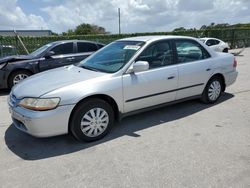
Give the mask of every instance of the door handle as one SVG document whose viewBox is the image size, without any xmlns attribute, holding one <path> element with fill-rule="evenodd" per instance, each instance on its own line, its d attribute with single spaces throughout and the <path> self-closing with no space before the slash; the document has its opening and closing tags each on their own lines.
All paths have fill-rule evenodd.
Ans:
<svg viewBox="0 0 250 188">
<path fill-rule="evenodd" d="M 167 78 L 168 80 L 176 78 L 174 77 L 176 76 L 171 76 Z"/>
<path fill-rule="evenodd" d="M 207 69 L 206 70 L 206 71 L 210 71 L 212 69 L 209 68 Z"/>
<path fill-rule="evenodd" d="M 75 59 L 74 57 L 65 58 L 68 60 L 71 61 Z"/>
</svg>

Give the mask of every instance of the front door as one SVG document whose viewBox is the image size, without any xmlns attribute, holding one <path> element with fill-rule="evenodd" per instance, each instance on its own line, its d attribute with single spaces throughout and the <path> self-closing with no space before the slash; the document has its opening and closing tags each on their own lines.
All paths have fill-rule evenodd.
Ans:
<svg viewBox="0 0 250 188">
<path fill-rule="evenodd" d="M 68 65 L 75 63 L 74 51 L 73 46 L 73 42 L 69 42 L 67 43 L 63 43 L 56 46 L 49 50 L 54 52 L 54 55 L 50 57 L 43 57 L 39 62 L 39 67 L 40 71 L 43 71 L 51 69 Z"/>
<path fill-rule="evenodd" d="M 149 70 L 141 72 L 127 74 L 123 75 L 123 82 L 124 104 L 124 112 L 128 112 L 140 109 L 149 107 L 175 100 L 176 96 L 176 90 L 178 82 L 178 75 L 177 66 L 173 60 L 173 53 L 172 46 L 170 41 L 160 41 L 153 44 L 144 50 L 138 57 L 135 61 L 147 61 L 149 64 Z"/>
</svg>

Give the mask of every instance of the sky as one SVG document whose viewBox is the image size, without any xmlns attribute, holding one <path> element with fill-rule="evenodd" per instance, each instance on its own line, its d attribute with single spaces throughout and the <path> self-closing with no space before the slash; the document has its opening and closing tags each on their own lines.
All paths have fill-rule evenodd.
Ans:
<svg viewBox="0 0 250 188">
<path fill-rule="evenodd" d="M 114 33 L 118 33 L 118 7 L 121 11 L 121 29 L 122 33 L 149 32 L 171 31 L 176 28 L 180 27 L 191 28 L 199 28 L 203 25 L 208 25 L 213 22 L 216 23 L 227 23 L 231 24 L 240 23 L 250 23 L 250 0 L 0 0 L 0 30 L 25 29 L 49 29 L 57 33 L 61 33 L 73 28 L 82 23 L 95 24 L 104 27 L 109 32 Z"/>
</svg>

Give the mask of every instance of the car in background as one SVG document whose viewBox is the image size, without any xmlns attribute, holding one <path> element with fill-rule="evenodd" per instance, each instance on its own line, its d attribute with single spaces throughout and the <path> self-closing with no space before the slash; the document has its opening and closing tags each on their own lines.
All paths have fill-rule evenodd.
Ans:
<svg viewBox="0 0 250 188">
<path fill-rule="evenodd" d="M 20 130 L 37 137 L 46 137 L 72 133 L 77 139 L 85 141 L 92 141 L 97 140 L 105 136 L 114 124 L 114 119 L 118 120 L 126 116 L 154 108 L 179 102 L 190 99 L 199 98 L 206 103 L 215 103 L 220 97 L 222 92 L 229 86 L 235 82 L 238 73 L 236 69 L 237 63 L 233 55 L 228 53 L 217 53 L 195 38 L 176 36 L 144 36 L 121 39 L 111 43 L 79 63 L 77 66 L 73 65 L 67 66 L 37 74 L 25 80 L 13 87 L 8 100 L 10 111 L 14 125 Z"/>
<path fill-rule="evenodd" d="M 103 44 L 89 41 L 81 40 L 66 40 L 60 41 L 52 42 L 41 47 L 35 51 L 28 55 L 9 56 L 0 59 L 0 88 L 10 88 L 24 79 L 34 74 L 51 69 L 59 67 L 77 63 L 84 59 L 96 51 L 104 46 Z"/>
<path fill-rule="evenodd" d="M 219 39 L 215 38 L 200 38 L 200 40 L 212 49 L 218 52 L 223 52 L 228 53 L 228 51 L 230 48 L 228 44 L 228 43 L 225 42 Z"/>
</svg>

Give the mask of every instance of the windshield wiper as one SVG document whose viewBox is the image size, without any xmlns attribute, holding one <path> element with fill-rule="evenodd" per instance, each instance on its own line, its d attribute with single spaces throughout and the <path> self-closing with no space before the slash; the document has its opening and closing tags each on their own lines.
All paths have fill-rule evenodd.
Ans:
<svg viewBox="0 0 250 188">
<path fill-rule="evenodd" d="M 102 72 L 100 70 L 92 67 L 88 67 L 83 65 L 80 66 L 85 69 L 94 71 L 98 72 Z"/>
</svg>

